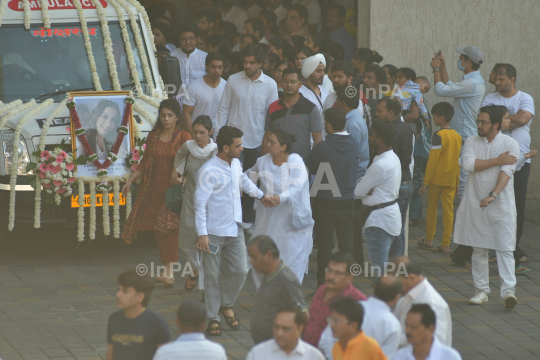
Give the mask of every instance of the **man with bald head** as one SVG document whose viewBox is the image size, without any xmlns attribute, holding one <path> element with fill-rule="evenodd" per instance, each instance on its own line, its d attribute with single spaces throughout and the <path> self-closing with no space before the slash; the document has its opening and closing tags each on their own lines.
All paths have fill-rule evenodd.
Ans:
<svg viewBox="0 0 540 360">
<path fill-rule="evenodd" d="M 452 339 L 452 320 L 449 306 L 442 296 L 436 290 L 422 273 L 420 266 L 412 260 L 405 256 L 400 256 L 393 260 L 396 271 L 395 276 L 399 276 L 402 284 L 401 297 L 394 311 L 395 316 L 398 318 L 401 324 L 402 332 L 400 344 L 400 348 L 407 345 L 407 340 L 405 334 L 405 323 L 407 315 L 413 304 L 428 304 L 436 314 L 436 324 L 435 337 L 442 343 L 451 347 Z"/>
<path fill-rule="evenodd" d="M 366 300 L 359 302 L 363 305 L 364 311 L 364 320 L 362 325 L 362 329 L 367 336 L 374 338 L 378 342 L 387 358 L 391 359 L 397 351 L 401 341 L 402 331 L 400 323 L 391 310 L 397 303 L 400 297 L 402 288 L 402 284 L 399 278 L 393 275 L 385 275 L 378 278 L 375 284 L 374 291 L 374 296 Z M 337 339 L 333 338 L 331 329 L 329 324 L 322 335 L 318 346 L 329 360 L 332 360 L 332 352 L 333 346 Z"/>
</svg>

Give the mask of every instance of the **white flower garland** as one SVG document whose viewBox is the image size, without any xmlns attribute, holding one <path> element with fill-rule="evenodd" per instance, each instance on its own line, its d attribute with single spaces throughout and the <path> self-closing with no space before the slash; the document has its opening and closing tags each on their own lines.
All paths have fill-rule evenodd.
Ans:
<svg viewBox="0 0 540 360">
<path fill-rule="evenodd" d="M 53 120 L 60 115 L 61 112 L 65 109 L 66 105 L 67 99 L 65 99 L 56 107 L 46 119 L 43 125 L 40 138 L 40 142 L 38 147 L 41 151 L 45 150 L 45 143 L 49 128 Z"/>
<path fill-rule="evenodd" d="M 156 52 L 156 48 L 152 31 L 151 32 L 152 27 L 149 18 L 145 9 L 138 1 L 134 0 L 127 0 L 130 4 L 136 8 L 142 15 L 148 30 L 149 36 L 150 34 L 150 38 L 154 51 L 155 52 Z"/>
<path fill-rule="evenodd" d="M 79 206 L 78 211 L 78 241 L 80 242 L 84 241 L 84 194 L 84 182 L 79 179 L 78 186 L 79 184 L 78 197 L 78 202 Z"/>
<path fill-rule="evenodd" d="M 40 224 L 41 204 L 41 193 L 42 189 L 41 185 L 41 181 L 39 177 L 36 177 L 35 199 L 35 205 L 34 224 L 34 228 L 40 228 Z"/>
<path fill-rule="evenodd" d="M 119 238 L 120 236 L 120 196 L 119 197 L 120 189 L 120 184 L 118 180 L 115 180 L 113 183 L 114 188 L 113 189 L 113 204 L 114 202 L 113 208 L 114 212 L 113 213 L 113 237 L 115 238 Z"/>
<path fill-rule="evenodd" d="M 3 115 L 0 119 L 0 128 L 4 127 L 4 126 L 8 120 L 10 118 L 23 111 L 36 105 L 35 99 L 32 99 L 26 103 L 22 104 L 19 104 Z"/>
<path fill-rule="evenodd" d="M 2 106 L 0 109 L 0 115 L 7 112 L 20 105 L 21 103 L 22 105 L 22 100 L 20 99 L 16 100 L 15 100 L 7 104 L 2 105 Z"/>
<path fill-rule="evenodd" d="M 48 9 L 48 0 L 41 0 L 42 17 L 45 29 L 50 29 L 51 25 Z"/>
<path fill-rule="evenodd" d="M 16 182 L 17 183 L 18 155 L 13 158 L 10 181 L 10 203 L 8 229 L 10 232 L 14 228 L 15 212 Z M 17 124 L 14 134 L 13 143 L 13 148 L 18 148 L 20 139 L 20 132 L 23 125 L 35 115 L 47 107 L 55 101 L 52 99 L 48 99 L 38 106 L 37 106 L 32 109 L 25 115 L 21 118 Z"/>
<path fill-rule="evenodd" d="M 4 14 L 5 9 L 9 0 L 0 0 L 0 24 L 1 26 L 3 16 Z"/>
<path fill-rule="evenodd" d="M 144 75 L 153 94 L 155 88 L 153 82 L 152 74 L 149 67 L 143 42 L 140 34 L 141 34 L 138 23 L 137 24 L 137 19 L 131 7 L 123 0 L 118 0 L 120 4 L 128 12 L 139 56 Z M 135 4 L 131 3 L 133 5 L 143 14 L 143 19 L 146 15 L 145 22 L 147 17 L 145 10 L 137 2 L 135 6 Z M 148 27 L 150 35 L 150 40 L 152 44 L 155 52 L 155 47 L 153 38 L 153 34 L 150 27 Z M 139 84 L 139 89 L 142 93 L 142 90 Z M 146 26 L 150 26 L 148 21 Z M 140 6 L 143 9 L 139 9 Z"/>
<path fill-rule="evenodd" d="M 113 89 L 116 90 L 121 90 L 117 69 L 113 53 L 112 42 L 108 25 L 108 20 L 106 12 L 101 4 L 99 0 L 91 0 L 94 5 L 99 16 L 102 32 L 103 42 L 103 46 L 108 64 L 109 70 L 109 75 L 112 81 Z"/>
<path fill-rule="evenodd" d="M 132 208 L 132 195 L 131 191 L 129 191 L 126 197 L 126 218 L 128 218 L 131 212 Z"/>
<path fill-rule="evenodd" d="M 24 26 L 26 30 L 29 30 L 30 26 L 30 20 L 31 12 L 29 0 L 22 0 L 22 6 L 24 13 Z"/>
<path fill-rule="evenodd" d="M 95 239 L 96 227 L 96 181 L 91 181 L 90 184 L 90 217 L 89 232 L 89 236 L 90 240 L 94 240 Z"/>
<path fill-rule="evenodd" d="M 73 0 L 73 3 L 77 9 L 80 20 L 81 27 L 81 31 L 83 36 L 85 49 L 86 49 L 89 65 L 92 75 L 93 84 L 97 92 L 98 91 L 102 91 L 102 87 L 100 83 L 99 75 L 97 73 L 97 68 L 95 63 L 95 59 L 93 55 L 92 48 L 88 32 L 87 21 L 86 21 L 80 0 Z"/>
<path fill-rule="evenodd" d="M 105 236 L 108 236 L 110 233 L 110 228 L 109 207 L 109 192 L 106 190 L 102 192 L 103 195 L 102 200 L 103 220 L 103 231 Z"/>
<path fill-rule="evenodd" d="M 146 102 L 155 107 L 158 108 L 160 107 L 160 101 L 155 100 L 155 99 L 144 94 L 141 94 L 139 97 Z"/>
<path fill-rule="evenodd" d="M 153 127 L 156 121 L 156 117 L 151 115 L 144 107 L 136 103 L 133 104 L 133 109 L 135 110 L 147 120 L 150 124 Z"/>
</svg>

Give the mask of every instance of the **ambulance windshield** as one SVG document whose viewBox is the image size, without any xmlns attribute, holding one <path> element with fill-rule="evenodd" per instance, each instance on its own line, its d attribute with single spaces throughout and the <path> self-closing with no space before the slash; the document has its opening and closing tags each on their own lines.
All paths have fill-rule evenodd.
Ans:
<svg viewBox="0 0 540 360">
<path fill-rule="evenodd" d="M 65 99 L 65 92 L 72 90 L 94 90 L 88 58 L 81 30 L 80 24 L 55 24 L 49 30 L 41 27 L 31 27 L 29 31 L 25 31 L 24 27 L 0 27 L 0 99 L 4 103 L 18 99 L 25 101 L 34 98 L 42 97 L 47 98 L 51 97 L 58 101 Z M 117 67 L 118 77 L 123 89 L 131 89 L 133 85 L 133 74 L 129 66 L 118 22 L 108 22 L 109 26 L 113 48 L 113 56 Z M 109 73 L 109 69 L 104 49 L 100 23 L 92 22 L 87 25 L 97 70 L 103 90 L 113 90 Z M 140 82 L 146 83 L 141 66 L 140 55 L 137 50 L 131 26 L 128 24 L 127 28 Z M 62 93 L 55 96 L 47 96 L 56 92 Z"/>
</svg>

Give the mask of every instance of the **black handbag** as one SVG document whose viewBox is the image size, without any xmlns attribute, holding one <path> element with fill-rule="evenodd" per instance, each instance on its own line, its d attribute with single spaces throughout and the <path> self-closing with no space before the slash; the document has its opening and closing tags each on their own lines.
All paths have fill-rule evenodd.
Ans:
<svg viewBox="0 0 540 360">
<path fill-rule="evenodd" d="M 182 213 L 181 212 L 184 196 L 184 185 L 187 173 L 187 163 L 189 155 L 189 150 L 186 157 L 185 164 L 183 174 L 183 184 L 175 184 L 170 186 L 167 190 L 165 200 L 165 205 L 167 209 L 174 213 L 178 214 Z"/>
</svg>

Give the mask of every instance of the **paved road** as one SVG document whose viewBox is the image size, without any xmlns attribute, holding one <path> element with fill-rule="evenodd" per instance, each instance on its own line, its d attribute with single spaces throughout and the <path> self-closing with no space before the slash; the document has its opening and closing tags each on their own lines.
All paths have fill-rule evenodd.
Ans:
<svg viewBox="0 0 540 360">
<path fill-rule="evenodd" d="M 129 246 L 111 238 L 99 238 L 92 242 L 86 242 L 77 247 L 74 229 L 52 228 L 35 229 L 22 227 L 0 241 L 0 357 L 5 360 L 77 359 L 84 360 L 104 359 L 106 351 L 105 335 L 108 315 L 115 311 L 116 278 L 119 273 L 143 263 L 148 266 L 160 260 L 156 246 L 148 241 Z M 536 359 L 540 353 L 540 245 L 537 240 L 540 232 L 540 200 L 530 200 L 527 205 L 527 219 L 522 245 L 532 261 L 526 265 L 533 271 L 518 277 L 517 295 L 519 302 L 513 311 L 504 310 L 499 294 L 499 281 L 496 271 L 496 265 L 492 263 L 490 276 L 492 289 L 489 302 L 481 306 L 469 305 L 467 301 L 473 292 L 472 278 L 469 269 L 453 266 L 447 258 L 411 245 L 409 251 L 411 257 L 420 262 L 429 279 L 450 304 L 453 318 L 453 343 L 465 360 L 482 359 Z M 249 331 L 250 312 L 253 306 L 254 287 L 250 277 L 239 297 L 237 310 L 243 326 L 238 332 L 226 332 L 219 340 L 226 348 L 231 359 L 243 359 L 252 344 Z M 163 315 L 170 324 L 173 336 L 178 335 L 174 323 L 174 311 L 183 299 L 200 299 L 200 291 L 188 292 L 183 290 L 183 281 L 177 274 L 177 285 L 171 290 L 157 285 L 149 308 Z M 303 285 L 305 295 L 314 291 L 316 263 L 313 253 L 309 273 Z M 360 276 L 355 279 L 355 285 L 367 294 L 373 293 L 371 279 Z M 425 225 L 422 221 L 419 226 L 410 229 L 410 243 L 415 244 L 425 233 Z"/>
</svg>

